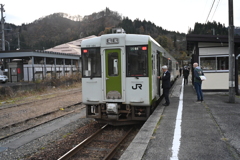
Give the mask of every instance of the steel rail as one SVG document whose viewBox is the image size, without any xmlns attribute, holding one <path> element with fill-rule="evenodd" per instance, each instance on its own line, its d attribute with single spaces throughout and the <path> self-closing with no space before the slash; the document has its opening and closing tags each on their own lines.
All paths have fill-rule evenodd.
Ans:
<svg viewBox="0 0 240 160">
<path fill-rule="evenodd" d="M 131 133 L 132 129 L 132 128 L 123 136 L 125 137 L 122 137 L 119 141 L 114 147 L 115 148 L 111 149 L 111 151 L 107 154 L 109 155 L 107 155 L 102 159 L 105 160 L 111 160 L 113 157 L 116 151 L 116 150 L 123 141 L 124 140 L 125 140 L 127 136 Z"/>
<path fill-rule="evenodd" d="M 59 158 L 57 159 L 60 160 L 67 160 L 77 153 L 78 152 L 87 144 L 91 142 L 96 136 L 97 135 L 101 132 L 104 131 L 102 130 L 108 126 L 108 124 L 105 125 L 100 129 L 96 132 L 84 140 L 69 151 Z"/>
</svg>

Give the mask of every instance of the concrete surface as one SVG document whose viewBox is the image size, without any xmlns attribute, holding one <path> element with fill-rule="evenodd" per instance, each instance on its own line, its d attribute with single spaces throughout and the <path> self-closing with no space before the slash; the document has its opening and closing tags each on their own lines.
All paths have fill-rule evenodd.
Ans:
<svg viewBox="0 0 240 160">
<path fill-rule="evenodd" d="M 200 160 L 204 159 L 211 160 L 231 160 L 240 159 L 240 97 L 236 97 L 236 103 L 232 104 L 228 103 L 228 96 L 221 94 L 204 94 L 204 103 L 195 103 L 197 97 L 191 84 L 184 87 L 183 108 L 182 114 L 180 147 L 177 157 L 172 157 L 173 138 L 179 101 L 181 78 L 177 80 L 177 81 L 170 98 L 171 104 L 159 113 L 152 113 L 156 116 L 154 119 L 149 119 L 144 125 L 145 129 L 141 129 L 136 137 L 121 157 L 121 160 L 126 160 L 130 159 L 139 160 L 157 160 L 176 159 L 184 160 L 189 159 Z M 149 145 L 146 146 L 147 140 Z M 144 142 L 139 140 L 144 139 Z M 160 105 L 159 108 L 163 108 Z M 150 126 L 147 129 L 146 126 Z"/>
</svg>

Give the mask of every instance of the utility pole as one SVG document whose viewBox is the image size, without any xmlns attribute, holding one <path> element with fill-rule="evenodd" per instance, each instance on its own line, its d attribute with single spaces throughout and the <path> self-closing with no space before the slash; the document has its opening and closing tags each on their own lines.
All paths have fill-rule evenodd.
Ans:
<svg viewBox="0 0 240 160">
<path fill-rule="evenodd" d="M 234 46 L 234 29 L 233 8 L 233 0 L 229 0 L 229 23 L 228 34 L 229 52 L 229 103 L 235 103 L 235 63 Z"/>
<path fill-rule="evenodd" d="M 5 12 L 4 7 L 3 3 L 2 5 L 1 3 L 1 22 L 2 36 L 2 51 L 5 51 L 5 41 L 4 28 L 4 21 L 5 21 L 3 16 L 3 12 Z"/>
<path fill-rule="evenodd" d="M 18 50 L 20 50 L 20 42 L 19 31 L 18 34 Z"/>
</svg>

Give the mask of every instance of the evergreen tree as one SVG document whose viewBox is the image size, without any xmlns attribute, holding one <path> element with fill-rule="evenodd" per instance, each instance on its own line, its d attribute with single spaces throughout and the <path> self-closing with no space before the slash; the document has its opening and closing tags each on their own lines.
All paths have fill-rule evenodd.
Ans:
<svg viewBox="0 0 240 160">
<path fill-rule="evenodd" d="M 209 35 L 213 35 L 213 34 L 215 30 L 215 35 L 228 35 L 228 30 L 225 26 L 225 25 L 218 22 L 218 23 L 215 21 L 211 22 L 208 22 L 203 24 L 196 22 L 193 30 L 190 28 L 188 32 L 188 34 L 194 34 Z"/>
</svg>

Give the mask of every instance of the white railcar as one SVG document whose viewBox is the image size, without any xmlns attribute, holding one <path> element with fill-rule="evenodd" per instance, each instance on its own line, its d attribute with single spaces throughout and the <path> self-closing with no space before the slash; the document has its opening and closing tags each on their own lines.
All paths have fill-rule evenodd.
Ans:
<svg viewBox="0 0 240 160">
<path fill-rule="evenodd" d="M 177 76 L 177 61 L 163 48 L 153 39 L 147 35 L 117 34 L 108 34 L 91 39 L 83 40 L 81 44 L 82 50 L 82 102 L 86 105 L 87 117 L 97 119 L 98 121 L 105 122 L 115 125 L 131 124 L 133 123 L 145 121 L 153 111 L 160 100 L 161 92 L 160 80 L 156 77 L 161 75 L 161 65 L 168 65 L 171 75 L 171 80 L 174 81 Z"/>
</svg>

